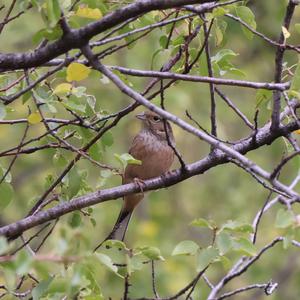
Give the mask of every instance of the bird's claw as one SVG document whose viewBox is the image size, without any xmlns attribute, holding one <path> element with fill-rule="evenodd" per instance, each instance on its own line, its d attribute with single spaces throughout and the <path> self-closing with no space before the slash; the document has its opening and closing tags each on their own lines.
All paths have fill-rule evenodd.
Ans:
<svg viewBox="0 0 300 300">
<path fill-rule="evenodd" d="M 144 193 L 144 186 L 146 185 L 144 181 L 142 179 L 138 178 L 134 178 L 133 181 L 137 187 L 139 187 L 140 190 L 143 195 Z"/>
</svg>

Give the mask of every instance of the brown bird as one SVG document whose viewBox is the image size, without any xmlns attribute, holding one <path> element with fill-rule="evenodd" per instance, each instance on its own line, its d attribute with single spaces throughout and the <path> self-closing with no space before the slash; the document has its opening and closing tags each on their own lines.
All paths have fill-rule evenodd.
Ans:
<svg viewBox="0 0 300 300">
<path fill-rule="evenodd" d="M 168 143 L 168 136 L 170 142 L 174 145 L 174 138 L 171 126 L 167 121 L 166 123 L 167 135 L 166 133 L 163 119 L 156 113 L 149 111 L 147 111 L 135 116 L 142 121 L 142 127 L 140 131 L 133 140 L 129 153 L 136 159 L 141 161 L 141 165 L 128 164 L 125 170 L 123 180 L 123 184 L 127 184 L 135 181 L 140 186 L 144 180 L 159 176 L 168 171 L 172 164 L 174 159 L 174 154 L 173 150 Z M 144 195 L 143 193 L 139 193 L 125 196 L 122 209 L 116 222 L 111 232 L 107 237 L 95 250 L 101 246 L 103 242 L 109 239 L 115 239 L 123 241 L 133 211 L 137 204 L 143 199 Z"/>
</svg>

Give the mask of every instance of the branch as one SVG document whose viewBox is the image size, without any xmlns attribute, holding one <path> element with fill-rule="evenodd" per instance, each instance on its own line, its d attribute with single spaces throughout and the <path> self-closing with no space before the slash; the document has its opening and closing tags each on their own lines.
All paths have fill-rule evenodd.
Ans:
<svg viewBox="0 0 300 300">
<path fill-rule="evenodd" d="M 281 45 L 285 43 L 285 37 L 283 31 L 281 30 L 280 36 L 278 42 L 280 46 L 278 46 L 277 49 L 275 57 L 275 71 L 274 82 L 276 83 L 280 83 L 282 78 L 283 60 L 284 52 L 285 50 Z M 271 129 L 274 130 L 278 128 L 280 124 L 279 115 L 280 117 L 281 101 L 281 94 L 278 90 L 273 93 L 273 103 L 272 118 L 272 122 Z M 290 0 L 287 6 L 285 17 L 284 19 L 283 26 L 288 30 L 294 11 L 295 7 L 296 4 L 291 0 Z"/>
<path fill-rule="evenodd" d="M 136 16 L 147 13 L 154 10 L 159 10 L 178 7 L 189 4 L 203 4 L 203 12 L 211 9 L 212 5 L 211 3 L 216 1 L 214 0 L 140 0 L 112 12 L 102 18 L 79 29 L 73 29 L 58 40 L 46 46 L 27 53 L 14 53 L 0 54 L 0 68 L 2 71 L 7 70 L 12 70 L 36 67 L 41 65 L 73 49 L 80 48 L 84 46 L 92 37 L 125 21 Z"/>
<path fill-rule="evenodd" d="M 258 89 L 277 90 L 282 91 L 289 89 L 290 84 L 289 82 L 283 83 L 277 83 L 255 82 L 239 80 L 228 79 L 200 76 L 188 75 L 169 72 L 150 71 L 133 69 L 126 68 L 118 66 L 109 66 L 113 70 L 117 70 L 122 73 L 128 75 L 140 77 L 154 77 L 164 79 L 182 80 L 185 81 L 195 82 L 212 83 L 218 85 L 224 85 L 240 87 L 245 87 L 249 88 Z"/>
<path fill-rule="evenodd" d="M 96 191 L 74 199 L 69 202 L 63 203 L 56 206 L 45 211 L 41 211 L 34 215 L 30 216 L 11 224 L 0 228 L 0 235 L 11 237 L 18 235 L 25 231 L 38 225 L 57 218 L 70 212 L 91 206 L 103 202 L 119 198 L 129 194 L 136 193 L 140 191 L 136 184 L 132 183 L 108 189 Z M 171 186 L 187 179 L 193 176 L 201 174 L 214 167 L 228 162 L 227 156 L 223 153 L 219 151 L 212 156 L 209 155 L 202 159 L 186 166 L 186 172 L 182 173 L 181 169 L 175 170 L 161 177 L 154 178 L 146 181 L 143 187 L 144 191 L 148 191 Z M 270 123 L 269 123 L 257 131 L 257 142 L 254 146 L 251 136 L 232 147 L 234 150 L 244 154 L 252 150 L 271 143 L 279 137 L 283 135 L 287 132 L 291 132 L 297 129 L 296 121 L 283 126 L 280 131 L 274 132 L 270 132 Z"/>
</svg>

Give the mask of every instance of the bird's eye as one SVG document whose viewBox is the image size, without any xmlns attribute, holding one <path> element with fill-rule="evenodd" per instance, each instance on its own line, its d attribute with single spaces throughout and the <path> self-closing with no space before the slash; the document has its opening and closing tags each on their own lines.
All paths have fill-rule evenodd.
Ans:
<svg viewBox="0 0 300 300">
<path fill-rule="evenodd" d="M 157 116 L 153 116 L 153 120 L 156 122 L 160 121 L 160 118 Z"/>
</svg>

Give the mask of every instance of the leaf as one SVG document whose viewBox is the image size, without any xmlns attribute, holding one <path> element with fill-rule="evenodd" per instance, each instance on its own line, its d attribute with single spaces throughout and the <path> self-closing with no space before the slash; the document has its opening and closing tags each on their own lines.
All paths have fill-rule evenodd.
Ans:
<svg viewBox="0 0 300 300">
<path fill-rule="evenodd" d="M 89 149 L 88 152 L 91 158 L 97 161 L 100 161 L 102 158 L 102 151 L 100 149 L 99 145 L 97 143 L 93 144 Z"/>
<path fill-rule="evenodd" d="M 103 145 L 109 147 L 113 145 L 114 141 L 113 136 L 110 132 L 107 132 L 102 136 L 101 141 Z"/>
<path fill-rule="evenodd" d="M 97 257 L 101 264 L 105 266 L 110 270 L 120 277 L 123 277 L 119 274 L 118 273 L 118 267 L 113 264 L 113 262 L 110 257 L 104 254 L 95 252 L 95 256 Z"/>
<path fill-rule="evenodd" d="M 241 252 L 245 255 L 249 256 L 253 256 L 256 255 L 257 251 L 256 248 L 251 241 L 245 238 L 241 237 L 233 240 L 233 246 L 234 250 Z"/>
<path fill-rule="evenodd" d="M 47 0 L 46 4 L 47 8 L 47 13 L 49 24 L 50 27 L 54 27 L 57 23 L 60 18 L 61 12 L 59 5 L 59 4 L 58 0 Z"/>
<path fill-rule="evenodd" d="M 84 103 L 82 103 L 82 99 L 80 99 L 74 96 L 70 96 L 72 97 L 68 97 L 64 102 L 62 102 L 65 107 L 80 114 L 80 113 L 83 114 L 86 112 L 86 104 Z"/>
<path fill-rule="evenodd" d="M 75 63 L 71 63 L 67 68 L 67 81 L 71 82 L 72 81 L 80 81 L 87 78 L 91 70 L 89 68 L 82 64 L 74 62 Z"/>
<path fill-rule="evenodd" d="M 9 246 L 7 241 L 5 237 L 1 236 L 0 237 L 0 255 L 4 254 L 6 251 L 7 253 L 8 247 Z"/>
<path fill-rule="evenodd" d="M 245 6 L 239 6 L 234 9 L 236 9 L 236 13 L 239 18 L 250 26 L 251 28 L 256 29 L 255 15 L 253 13 L 250 8 L 249 8 Z M 241 26 L 242 30 L 248 39 L 252 39 L 253 35 L 253 33 L 246 28 L 246 27 L 241 24 Z"/>
<path fill-rule="evenodd" d="M 38 44 L 44 39 L 48 39 L 46 40 L 51 41 L 59 39 L 63 34 L 63 32 L 60 26 L 60 25 L 57 24 L 55 27 L 51 28 L 46 28 L 42 29 L 35 33 L 32 39 L 32 40 L 34 44 Z"/>
<path fill-rule="evenodd" d="M 21 276 L 27 274 L 29 271 L 33 260 L 31 255 L 25 251 L 20 251 L 17 255 L 15 263 L 16 267 L 17 265 L 16 273 Z"/>
<path fill-rule="evenodd" d="M 32 294 L 33 300 L 37 300 L 41 299 L 43 295 L 44 295 L 52 281 L 53 281 L 54 277 L 50 277 L 47 279 L 39 282 L 36 287 L 32 290 Z"/>
<path fill-rule="evenodd" d="M 124 168 L 129 164 L 141 165 L 142 163 L 141 161 L 136 159 L 131 155 L 127 153 L 122 154 L 120 155 L 115 153 L 114 156 L 121 164 Z"/>
<path fill-rule="evenodd" d="M 195 255 L 197 252 L 199 248 L 199 247 L 194 241 L 186 240 L 184 241 L 182 241 L 178 244 L 177 244 L 172 253 L 172 256 L 179 255 Z"/>
<path fill-rule="evenodd" d="M 211 246 L 208 247 L 208 248 L 201 250 L 197 260 L 197 272 L 199 272 L 202 270 L 215 260 L 219 255 L 218 249 L 215 248 Z"/>
<path fill-rule="evenodd" d="M 295 24 L 295 29 L 299 34 L 300 32 L 300 23 L 296 23 L 298 24 Z"/>
<path fill-rule="evenodd" d="M 28 117 L 27 119 L 29 123 L 33 125 L 36 124 L 40 123 L 42 121 L 42 117 L 39 112 L 33 112 L 35 113 L 31 113 Z"/>
<path fill-rule="evenodd" d="M 77 10 L 75 15 L 79 17 L 87 18 L 92 19 L 93 19 L 97 20 L 102 18 L 103 17 L 102 12 L 98 9 L 100 8 L 94 8 L 94 9 L 87 7 L 89 6 L 80 5 Z"/>
<path fill-rule="evenodd" d="M 6 117 L 6 113 L 7 114 L 5 105 L 1 102 L 0 103 L 0 120 L 2 120 Z"/>
<path fill-rule="evenodd" d="M 237 232 L 249 233 L 253 233 L 253 229 L 252 225 L 242 222 L 229 220 L 228 222 L 223 225 L 220 231 L 225 230 L 227 230 Z"/>
<path fill-rule="evenodd" d="M 295 71 L 294 74 L 291 84 L 291 85 L 289 93 L 290 93 L 290 91 L 294 91 L 298 92 L 300 89 L 300 62 L 299 60 Z"/>
<path fill-rule="evenodd" d="M 103 244 L 104 247 L 114 248 L 121 249 L 127 249 L 125 243 L 119 240 L 106 240 Z"/>
<path fill-rule="evenodd" d="M 76 228 L 80 226 L 82 222 L 80 213 L 78 212 L 74 212 L 69 219 L 69 223 L 72 228 Z"/>
<path fill-rule="evenodd" d="M 256 93 L 256 104 L 255 109 L 257 109 L 264 103 L 265 103 L 271 99 L 272 95 L 272 91 L 263 89 L 258 89 Z"/>
<path fill-rule="evenodd" d="M 199 218 L 194 220 L 189 224 L 193 226 L 200 227 L 209 228 L 213 230 L 216 226 L 214 223 L 215 222 L 211 222 L 202 218 Z"/>
<path fill-rule="evenodd" d="M 279 209 L 276 216 L 275 225 L 276 228 L 285 228 L 289 227 L 294 224 L 295 219 L 294 218 L 293 212 L 289 210 L 286 210 L 282 208 L 280 209 Z"/>
<path fill-rule="evenodd" d="M 146 246 L 144 247 L 138 247 L 137 250 L 141 251 L 142 254 L 148 258 L 152 260 L 164 260 L 164 258 L 162 257 L 159 249 L 155 247 L 150 246 Z"/>
<path fill-rule="evenodd" d="M 290 33 L 286 27 L 282 26 L 282 32 L 285 40 L 289 38 L 291 34 Z"/>
<path fill-rule="evenodd" d="M 129 257 L 129 255 L 126 255 L 127 270 L 128 274 L 131 274 L 135 271 L 141 270 L 142 269 L 144 265 L 143 260 L 143 258 L 139 256 L 135 256 Z"/>
<path fill-rule="evenodd" d="M 168 39 L 168 37 L 164 35 L 162 36 L 161 36 L 159 40 L 159 45 L 160 43 L 161 48 L 165 49 L 167 45 Z"/>
<path fill-rule="evenodd" d="M 223 35 L 222 31 L 218 25 L 216 23 L 215 30 L 215 43 L 216 47 L 220 46 L 221 42 L 222 44 L 223 39 Z"/>
<path fill-rule="evenodd" d="M 13 197 L 13 190 L 12 185 L 6 182 L 2 182 L 0 185 L 0 210 L 2 211 L 4 208 L 8 206 L 8 205 L 11 201 Z"/>
<path fill-rule="evenodd" d="M 80 174 L 79 174 L 77 169 L 75 166 L 74 169 L 73 167 L 69 173 L 69 184 L 68 193 L 70 198 L 74 197 L 79 191 L 80 190 L 81 178 Z"/>
<path fill-rule="evenodd" d="M 211 58 L 212 62 L 217 63 L 219 63 L 223 61 L 227 61 L 233 57 L 237 56 L 238 54 L 233 51 L 234 50 L 228 49 L 222 49 L 215 55 Z"/>
<path fill-rule="evenodd" d="M 57 85 L 54 90 L 54 91 L 52 92 L 58 96 L 63 96 L 71 92 L 72 88 L 72 85 L 69 83 L 62 83 L 58 85 Z"/>
<path fill-rule="evenodd" d="M 229 258 L 223 255 L 223 256 L 220 257 L 220 261 L 222 264 L 225 270 L 229 270 L 232 264 L 232 263 Z"/>
<path fill-rule="evenodd" d="M 231 236 L 227 232 L 223 231 L 218 234 L 217 233 L 216 239 L 216 243 L 217 247 L 219 250 L 221 255 L 223 255 L 227 253 L 232 247 L 233 245 Z"/>
</svg>

